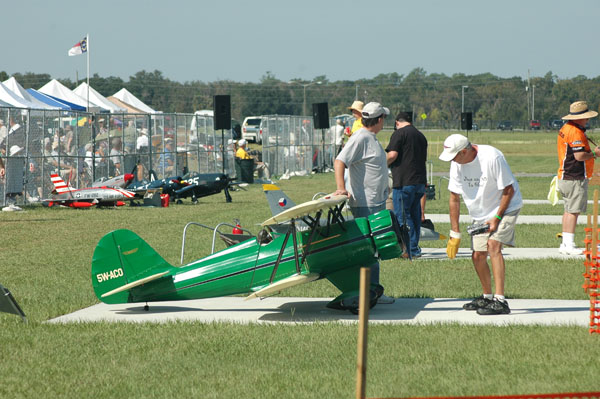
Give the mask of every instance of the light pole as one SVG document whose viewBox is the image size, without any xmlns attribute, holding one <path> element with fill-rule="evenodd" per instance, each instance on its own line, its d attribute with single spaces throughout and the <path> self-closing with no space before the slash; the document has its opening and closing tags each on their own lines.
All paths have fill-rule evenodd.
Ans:
<svg viewBox="0 0 600 399">
<path fill-rule="evenodd" d="M 318 82 L 311 82 L 306 84 L 302 84 L 303 88 L 303 116 L 305 116 L 307 115 L 306 106 L 306 88 L 314 84 L 319 84 L 323 83 L 320 81 L 316 81 Z"/>
<path fill-rule="evenodd" d="M 463 85 L 462 88 L 462 101 L 461 112 L 465 113 L 464 112 L 464 93 L 465 89 L 469 88 L 467 87 L 469 86 Z"/>
<path fill-rule="evenodd" d="M 534 120 L 535 101 L 535 85 L 532 85 L 532 110 L 531 119 Z"/>
</svg>

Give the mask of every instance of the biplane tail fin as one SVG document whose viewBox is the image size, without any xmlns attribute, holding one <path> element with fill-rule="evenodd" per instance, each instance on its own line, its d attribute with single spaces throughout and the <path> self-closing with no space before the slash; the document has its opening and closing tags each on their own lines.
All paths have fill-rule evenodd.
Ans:
<svg viewBox="0 0 600 399">
<path fill-rule="evenodd" d="M 136 296 L 135 288 L 142 285 L 159 284 L 171 279 L 170 275 L 174 268 L 157 253 L 154 249 L 135 233 L 129 230 L 121 229 L 110 232 L 102 237 L 95 249 L 92 260 L 91 276 L 93 288 L 98 299 L 109 304 L 147 301 L 148 298 Z"/>
<path fill-rule="evenodd" d="M 277 186 L 273 184 L 263 184 L 263 190 L 266 196 L 272 215 L 275 216 L 283 211 L 284 211 L 297 205 Z"/>
</svg>

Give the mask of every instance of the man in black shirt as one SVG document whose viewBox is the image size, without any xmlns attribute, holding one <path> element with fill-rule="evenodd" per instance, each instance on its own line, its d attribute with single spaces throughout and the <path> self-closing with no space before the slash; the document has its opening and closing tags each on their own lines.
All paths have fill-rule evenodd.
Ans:
<svg viewBox="0 0 600 399">
<path fill-rule="evenodd" d="M 419 245 L 421 222 L 421 199 L 425 193 L 427 149 L 428 143 L 424 135 L 412 125 L 412 119 L 408 113 L 400 112 L 397 116 L 395 122 L 395 130 L 386 149 L 388 165 L 391 169 L 393 182 L 393 197 L 394 211 L 401 225 L 405 220 L 410 229 L 410 252 L 413 257 L 421 256 Z"/>
</svg>

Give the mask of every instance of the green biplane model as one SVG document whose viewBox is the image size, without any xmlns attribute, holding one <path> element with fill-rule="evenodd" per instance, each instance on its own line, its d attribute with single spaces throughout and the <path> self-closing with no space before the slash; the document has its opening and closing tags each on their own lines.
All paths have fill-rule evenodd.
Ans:
<svg viewBox="0 0 600 399">
<path fill-rule="evenodd" d="M 249 293 L 248 299 L 271 295 L 291 286 L 326 278 L 340 290 L 341 294 L 329 303 L 328 307 L 356 313 L 359 307 L 359 267 L 373 263 L 375 258 L 383 260 L 400 257 L 403 252 L 400 228 L 393 213 L 385 210 L 365 218 L 345 220 L 341 211 L 347 197 L 329 195 L 291 208 L 265 221 L 260 232 L 256 236 L 180 267 L 172 266 L 134 232 L 124 229 L 112 231 L 101 238 L 93 254 L 91 274 L 94 291 L 99 300 L 108 304 L 187 300 Z M 373 307 L 383 292 L 383 287 L 372 283 L 370 291 L 370 303 Z M 270 226 L 287 223 L 287 233 L 277 233 Z M 297 225 L 301 220 L 308 225 L 308 229 L 299 232 Z M 319 223 L 321 217 L 328 219 L 325 225 Z"/>
</svg>

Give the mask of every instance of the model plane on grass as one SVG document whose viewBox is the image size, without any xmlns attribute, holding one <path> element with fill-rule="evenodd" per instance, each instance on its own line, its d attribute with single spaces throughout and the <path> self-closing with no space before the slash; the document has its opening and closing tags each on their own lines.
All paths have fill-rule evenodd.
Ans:
<svg viewBox="0 0 600 399">
<path fill-rule="evenodd" d="M 88 208 L 94 206 L 120 206 L 125 205 L 125 201 L 133 199 L 136 193 L 117 187 L 93 187 L 77 189 L 70 186 L 57 174 L 51 174 L 51 180 L 55 187 L 52 198 L 42 200 L 43 206 L 51 207 L 56 205 L 77 208 Z"/>
<path fill-rule="evenodd" d="M 183 198 L 191 198 L 193 203 L 197 203 L 199 198 L 220 193 L 223 190 L 225 194 L 226 202 L 231 202 L 232 198 L 229 192 L 230 187 L 237 184 L 230 179 L 228 175 L 220 173 L 213 173 L 201 174 L 197 172 L 191 172 L 187 173 L 182 176 L 175 176 L 162 179 L 157 179 L 155 174 L 152 170 L 150 173 L 150 181 L 135 181 L 131 184 L 127 186 L 127 189 L 135 192 L 139 196 L 143 196 L 148 190 L 155 189 L 161 189 L 163 194 L 168 194 L 176 203 L 181 203 Z"/>
<path fill-rule="evenodd" d="M 263 190 L 267 199 L 272 215 L 274 216 L 287 209 L 288 209 L 297 205 L 279 187 L 273 184 L 263 184 Z M 444 240 L 448 238 L 435 231 L 433 223 L 428 218 L 426 221 L 422 223 L 420 233 L 420 241 L 425 241 Z M 353 215 L 348 215 L 347 218 L 351 219 Z"/>
<path fill-rule="evenodd" d="M 133 231 L 117 229 L 101 238 L 93 254 L 91 273 L 93 289 L 98 299 L 107 304 L 198 299 L 248 293 L 248 299 L 271 295 L 285 288 L 326 278 L 342 293 L 327 305 L 331 308 L 357 312 L 359 300 L 359 271 L 361 266 L 371 264 L 377 258 L 384 260 L 401 257 L 402 249 L 397 220 L 392 212 L 385 210 L 365 218 L 344 220 L 341 210 L 347 198 L 343 196 L 328 196 L 292 207 L 262 223 L 262 229 L 257 236 L 180 267 L 173 267 Z M 370 304 L 374 307 L 384 288 L 377 284 L 370 284 Z M 285 235 L 277 233 L 269 227 L 289 221 Z M 301 217 L 310 222 L 308 230 L 298 232 L 297 222 Z M 325 211 L 329 222 L 322 227 L 318 221 Z"/>
</svg>

